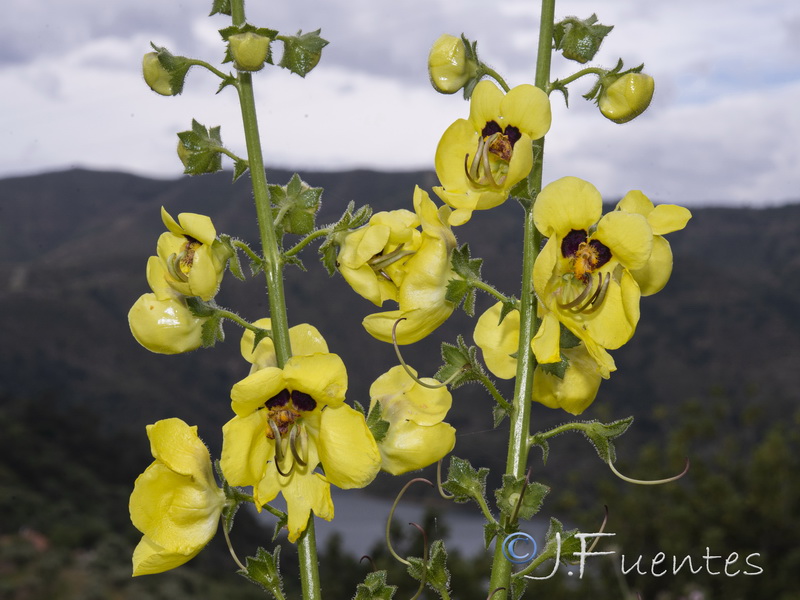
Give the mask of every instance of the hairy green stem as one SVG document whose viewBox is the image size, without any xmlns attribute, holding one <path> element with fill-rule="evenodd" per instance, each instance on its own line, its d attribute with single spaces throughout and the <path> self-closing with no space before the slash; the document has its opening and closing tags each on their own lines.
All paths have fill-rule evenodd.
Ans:
<svg viewBox="0 0 800 600">
<path fill-rule="evenodd" d="M 278 366 L 282 367 L 292 354 L 283 282 L 283 263 L 276 233 L 274 229 L 257 119 L 251 73 L 239 71 L 238 88 L 256 210 L 264 260 L 264 270 L 267 284 L 272 333 Z M 321 592 L 313 516 L 310 516 L 306 529 L 298 541 L 298 549 L 302 595 L 304 600 L 321 600 Z M 233 24 L 239 26 L 245 23 L 244 0 L 231 0 L 231 12 Z"/>
<path fill-rule="evenodd" d="M 607 70 L 595 67 L 588 67 L 562 79 L 560 79 L 556 82 L 563 85 L 566 85 L 584 76 L 592 74 L 600 76 L 604 76 Z M 545 91 L 549 92 L 552 91 L 552 86 L 548 85 Z"/>
<path fill-rule="evenodd" d="M 524 477 L 529 451 L 528 445 L 533 377 L 536 361 L 530 349 L 530 342 L 539 325 L 536 300 L 532 287 L 533 266 L 541 245 L 541 236 L 533 221 L 533 203 L 525 205 L 522 278 L 520 301 L 520 328 L 517 369 L 512 411 L 510 415 L 510 426 L 506 473 L 518 478 Z M 542 90 L 547 91 L 549 83 L 555 8 L 555 0 L 542 0 L 535 83 Z M 503 554 L 503 540 L 498 538 L 496 542 L 489 589 L 506 588 L 495 595 L 500 600 L 506 600 L 509 596 L 511 580 L 511 564 Z M 541 189 L 544 142 L 543 138 L 534 142 L 534 162 L 532 174 L 532 181 L 536 194 Z"/>
</svg>

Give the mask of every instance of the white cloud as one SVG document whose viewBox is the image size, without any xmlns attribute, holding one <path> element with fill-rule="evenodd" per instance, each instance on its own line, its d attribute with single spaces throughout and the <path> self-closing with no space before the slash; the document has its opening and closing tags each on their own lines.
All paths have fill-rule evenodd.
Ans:
<svg viewBox="0 0 800 600">
<path fill-rule="evenodd" d="M 580 97 L 592 80 L 575 84 L 569 112 L 554 95 L 555 124 L 547 142 L 546 175 L 551 178 L 570 173 L 593 180 L 608 198 L 638 187 L 660 200 L 759 203 L 797 199 L 800 126 L 800 50 L 789 25 L 800 22 L 800 8 L 788 0 L 775 0 L 767 11 L 759 0 L 655 3 L 623 0 L 601 6 L 600 20 L 617 26 L 602 48 L 597 62 L 611 66 L 621 54 L 630 67 L 644 60 L 658 83 L 652 109 L 630 124 L 618 126 L 604 120 Z M 148 0 L 121 0 L 111 5 L 88 0 L 64 5 L 25 0 L 9 0 L 26 23 L 0 24 L 0 75 L 8 92 L 0 97 L 0 130 L 5 142 L 0 154 L 0 176 L 76 166 L 124 170 L 167 177 L 181 172 L 175 153 L 175 132 L 189 128 L 192 117 L 207 125 L 222 125 L 223 140 L 235 150 L 242 148 L 238 108 L 232 88 L 215 95 L 217 81 L 196 69 L 192 71 L 183 96 L 163 99 L 146 89 L 139 73 L 140 60 L 151 40 L 173 50 L 215 62 L 223 55 L 216 30 L 226 24 L 222 18 L 207 19 L 197 5 Z M 267 159 L 272 166 L 333 169 L 363 167 L 386 169 L 430 168 L 439 135 L 451 121 L 468 113 L 459 97 L 442 97 L 428 89 L 425 62 L 430 43 L 442 32 L 465 33 L 478 41 L 482 56 L 516 84 L 532 79 L 538 9 L 530 1 L 504 0 L 489 10 L 478 0 L 408 0 L 401 3 L 343 0 L 296 0 L 267 7 L 259 3 L 248 5 L 252 22 L 291 32 L 321 28 L 331 43 L 319 68 L 304 80 L 275 68 L 255 77 Z M 576 0 L 563 10 L 585 17 L 596 9 L 594 2 Z M 555 59 L 554 74 L 562 76 L 575 67 Z M 25 43 L 42 28 L 51 34 L 35 46 Z"/>
</svg>

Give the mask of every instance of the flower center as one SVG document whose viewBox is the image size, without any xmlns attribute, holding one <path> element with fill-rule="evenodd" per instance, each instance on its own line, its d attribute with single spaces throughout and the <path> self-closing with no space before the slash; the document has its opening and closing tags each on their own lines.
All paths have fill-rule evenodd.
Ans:
<svg viewBox="0 0 800 600">
<path fill-rule="evenodd" d="M 177 280 L 184 282 L 188 282 L 188 274 L 192 268 L 195 255 L 197 249 L 202 246 L 202 242 L 195 239 L 190 236 L 185 236 L 187 240 L 180 253 L 171 255 L 167 261 L 167 272 Z"/>
<path fill-rule="evenodd" d="M 306 467 L 308 454 L 307 441 L 307 434 L 302 424 L 303 414 L 314 410 L 317 405 L 316 401 L 308 394 L 295 390 L 291 391 L 284 389 L 266 402 L 268 428 L 265 433 L 267 438 L 275 440 L 275 454 L 274 459 L 277 470 L 282 476 L 287 477 L 291 474 L 295 464 Z M 294 460 L 290 465 L 288 471 L 284 472 L 281 465 L 284 461 L 285 452 L 284 445 L 287 445 Z"/>
<path fill-rule="evenodd" d="M 413 251 L 403 249 L 405 244 L 401 243 L 397 248 L 392 251 L 387 253 L 382 251 L 375 255 L 367 262 L 375 273 L 389 281 L 393 281 L 391 277 L 386 271 L 387 268 L 396 262 L 416 253 Z"/>
<path fill-rule="evenodd" d="M 520 130 L 511 124 L 502 129 L 496 121 L 488 121 L 481 131 L 476 151 L 470 163 L 469 153 L 465 157 L 465 170 L 470 181 L 476 186 L 500 188 L 506 180 L 508 169 L 508 165 L 512 157 L 514 145 L 521 137 Z"/>
<path fill-rule="evenodd" d="M 599 273 L 595 282 L 594 274 L 596 270 L 608 263 L 612 256 L 610 249 L 598 240 L 588 240 L 586 230 L 572 230 L 563 238 L 561 246 L 562 256 L 570 260 L 572 281 L 566 281 L 558 292 L 562 299 L 570 295 L 570 290 L 574 289 L 574 283 L 578 282 L 578 290 L 574 292 L 574 298 L 558 305 L 562 308 L 577 313 L 583 313 L 588 314 L 598 309 L 604 300 L 611 278 L 611 273 Z"/>
</svg>

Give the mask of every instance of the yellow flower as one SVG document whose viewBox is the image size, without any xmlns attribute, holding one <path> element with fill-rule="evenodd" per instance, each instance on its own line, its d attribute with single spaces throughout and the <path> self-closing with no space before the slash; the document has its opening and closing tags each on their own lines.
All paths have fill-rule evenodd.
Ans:
<svg viewBox="0 0 800 600">
<path fill-rule="evenodd" d="M 133 576 L 159 573 L 180 566 L 198 554 L 214 535 L 225 500 L 224 494 L 215 483 L 208 451 L 197 435 L 197 428 L 189 426 L 179 419 L 171 418 L 146 426 L 154 461 L 136 480 L 129 507 L 132 524 L 144 534 L 133 555 Z"/>
<path fill-rule="evenodd" d="M 584 411 L 595 399 L 602 377 L 603 369 L 588 352 L 586 345 L 582 343 L 570 348 L 561 348 L 558 344 L 559 331 L 560 327 L 557 320 L 544 319 L 531 345 L 534 348 L 537 336 L 551 337 L 550 327 L 555 326 L 556 355 L 547 357 L 544 361 L 537 356 L 539 363 L 534 372 L 532 400 L 551 408 L 559 408 L 576 415 Z M 518 350 L 519 336 L 519 313 L 516 309 L 509 312 L 500 324 L 499 319 L 503 303 L 498 302 L 481 315 L 476 324 L 474 335 L 475 342 L 481 348 L 487 368 L 496 376 L 508 380 L 516 375 L 517 359 L 514 355 Z M 562 361 L 562 354 L 568 362 L 562 379 L 553 373 L 554 369 L 541 362 L 554 363 Z"/>
<path fill-rule="evenodd" d="M 533 165 L 532 141 L 541 138 L 548 131 L 551 121 L 550 102 L 545 92 L 529 84 L 517 86 L 505 94 L 492 83 L 486 80 L 477 83 L 471 99 L 469 119 L 459 119 L 446 130 L 437 148 L 435 159 L 436 172 L 442 186 L 434 188 L 434 192 L 447 204 L 455 209 L 448 219 L 451 225 L 459 225 L 469 221 L 473 210 L 488 209 L 502 204 L 507 198 L 512 187 L 528 175 Z"/>
<path fill-rule="evenodd" d="M 387 300 L 397 300 L 398 289 L 401 284 L 405 274 L 403 267 L 408 258 L 418 249 L 421 242 L 421 234 L 416 228 L 420 223 L 416 213 L 403 209 L 398 210 L 378 212 L 371 217 L 369 224 L 348 234 L 342 244 L 337 259 L 338 270 L 355 291 L 378 306 Z"/>
<path fill-rule="evenodd" d="M 450 210 L 446 207 L 437 208 L 426 192 L 416 186 L 414 194 L 414 207 L 422 227 L 421 243 L 415 254 L 407 259 L 402 268 L 404 272 L 397 296 L 399 309 L 370 315 L 363 320 L 364 327 L 373 337 L 386 342 L 392 342 L 392 329 L 397 319 L 403 319 L 397 326 L 397 344 L 411 344 L 427 336 L 443 323 L 453 312 L 455 304 L 445 299 L 448 282 L 455 276 L 451 266 L 451 256 L 456 244 L 456 239 L 447 223 Z"/>
<path fill-rule="evenodd" d="M 230 253 L 216 238 L 216 229 L 208 216 L 191 213 L 180 213 L 177 223 L 162 206 L 162 219 L 168 230 L 160 236 L 157 245 L 157 253 L 166 270 L 165 279 L 173 289 L 185 296 L 192 297 L 197 296 L 206 301 L 214 297 L 219 288 Z"/>
<path fill-rule="evenodd" d="M 438 92 L 445 94 L 453 94 L 460 90 L 476 75 L 478 68 L 478 63 L 468 50 L 464 42 L 461 38 L 450 35 L 444 34 L 435 41 L 430 51 L 428 61 L 428 70 L 431 83 Z"/>
<path fill-rule="evenodd" d="M 607 118 L 619 124 L 625 123 L 635 118 L 647 109 L 652 99 L 654 91 L 654 79 L 647 74 L 634 72 L 621 75 L 612 82 L 603 82 L 603 86 L 598 99 L 598 105 L 602 114 Z"/>
<path fill-rule="evenodd" d="M 370 389 L 370 411 L 379 401 L 381 406 L 381 418 L 391 424 L 385 437 L 378 445 L 382 461 L 381 469 L 395 475 L 423 468 L 438 461 L 450 452 L 455 444 L 455 429 L 442 421 L 451 407 L 452 396 L 445 386 L 432 389 L 420 385 L 409 376 L 401 366 L 395 366 L 375 380 Z M 422 378 L 423 382 L 431 384 L 438 383 L 433 378 Z"/>
<path fill-rule="evenodd" d="M 615 211 L 602 216 L 602 199 L 596 188 L 589 183 L 574 177 L 565 177 L 546 186 L 538 196 L 534 206 L 534 221 L 540 232 L 549 239 L 536 260 L 533 272 L 534 288 L 550 319 L 555 318 L 582 340 L 596 361 L 607 368 L 609 359 L 605 349 L 617 349 L 633 336 L 639 318 L 640 289 L 631 272 L 647 266 L 653 246 L 653 234 L 646 218 L 640 214 Z M 557 343 L 557 336 L 549 335 L 547 339 Z"/>
<path fill-rule="evenodd" d="M 634 190 L 627 193 L 617 205 L 616 210 L 639 214 L 646 218 L 654 235 L 652 252 L 645 267 L 630 271 L 640 287 L 642 296 L 647 296 L 657 293 L 665 286 L 672 272 L 673 257 L 670 244 L 662 235 L 683 229 L 691 217 L 691 212 L 686 208 L 676 205 L 660 205 L 656 206 L 640 191 Z"/>
<path fill-rule="evenodd" d="M 330 493 L 330 483 L 344 489 L 363 487 L 372 481 L 380 468 L 380 454 L 361 414 L 343 403 L 348 381 L 344 364 L 338 356 L 327 352 L 327 344 L 313 327 L 305 325 L 290 329 L 290 339 L 293 350 L 307 353 L 293 355 L 281 369 L 274 365 L 274 351 L 265 339 L 253 352 L 251 335 L 242 341 L 243 354 L 254 365 L 249 376 L 234 385 L 231 393 L 232 407 L 236 415 L 223 428 L 222 470 L 231 486 L 252 486 L 257 508 L 267 504 L 282 493 L 287 504 L 289 540 L 295 542 L 305 529 L 311 511 L 321 518 L 332 520 L 334 511 Z M 258 322 L 259 326 L 268 327 L 270 323 Z M 315 471 L 318 466 L 322 467 L 324 474 Z"/>
<path fill-rule="evenodd" d="M 154 256 L 147 261 L 147 278 L 153 292 L 142 295 L 134 304 L 128 314 L 129 326 L 134 337 L 141 345 L 152 352 L 164 354 L 178 354 L 196 349 L 202 345 L 202 325 L 204 320 L 191 313 L 183 296 L 175 292 L 166 282 L 166 273 L 160 260 Z"/>
</svg>

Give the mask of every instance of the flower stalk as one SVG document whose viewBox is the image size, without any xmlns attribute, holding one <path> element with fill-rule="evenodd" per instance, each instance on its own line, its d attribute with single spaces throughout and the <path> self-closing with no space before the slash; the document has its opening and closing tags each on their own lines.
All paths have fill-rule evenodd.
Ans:
<svg viewBox="0 0 800 600">
<path fill-rule="evenodd" d="M 528 441 L 529 437 L 533 386 L 533 376 L 537 363 L 530 347 L 530 341 L 536 333 L 540 321 L 537 315 L 537 301 L 530 282 L 530 276 L 541 245 L 541 235 L 533 221 L 533 203 L 525 203 L 523 250 L 523 282 L 520 298 L 520 327 L 517 368 L 512 410 L 510 414 L 509 441 L 505 473 L 519 478 L 525 475 L 529 451 Z M 547 92 L 549 84 L 555 11 L 555 0 L 542 0 L 535 80 L 535 86 Z M 500 600 L 508 599 L 511 586 L 511 564 L 503 555 L 501 540 L 496 540 L 489 589 L 498 591 L 494 596 Z M 544 143 L 543 137 L 533 142 L 533 153 L 534 161 L 530 179 L 532 188 L 536 194 L 541 191 Z"/>
<path fill-rule="evenodd" d="M 239 95 L 254 197 L 263 256 L 264 271 L 267 283 L 272 335 L 278 366 L 282 368 L 291 355 L 291 348 L 282 271 L 283 263 L 272 218 L 268 188 L 259 133 L 251 72 L 239 71 L 237 88 Z M 298 541 L 301 586 L 304 600 L 321 600 L 321 592 L 313 516 L 309 516 L 307 528 Z M 231 12 L 233 25 L 240 26 L 246 22 L 243 0 L 231 0 Z"/>
</svg>

